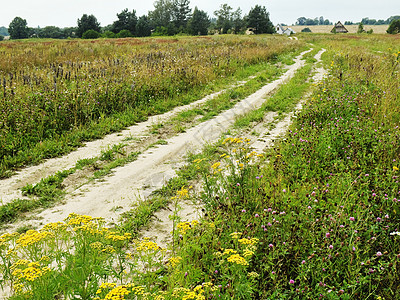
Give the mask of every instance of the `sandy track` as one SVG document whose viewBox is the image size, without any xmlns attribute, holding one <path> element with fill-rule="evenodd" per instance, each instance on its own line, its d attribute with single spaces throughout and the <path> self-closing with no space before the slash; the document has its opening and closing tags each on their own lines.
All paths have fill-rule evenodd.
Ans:
<svg viewBox="0 0 400 300">
<path fill-rule="evenodd" d="M 296 113 L 301 110 L 305 100 L 311 95 L 307 94 L 303 98 L 296 106 L 294 110 L 286 115 L 285 118 L 278 122 L 272 131 L 262 125 L 273 123 L 275 118 L 278 114 L 275 112 L 268 112 L 264 117 L 264 121 L 256 127 L 262 128 L 262 130 L 257 129 L 259 136 L 255 141 L 251 142 L 250 148 L 259 153 L 263 153 L 267 147 L 272 146 L 276 140 L 285 135 Z M 172 204 L 165 209 L 160 210 L 154 214 L 154 221 L 145 228 L 140 233 L 142 237 L 148 237 L 158 244 L 165 248 L 172 242 L 172 237 L 171 233 L 173 229 L 173 222 L 169 216 L 174 213 L 174 205 Z M 180 209 L 176 212 L 182 222 L 197 220 L 200 218 L 202 206 L 186 200 L 186 201 L 179 203 Z M 326 74 L 326 70 L 322 68 L 317 68 L 312 79 L 315 83 L 320 82 Z M 316 55 L 314 57 L 318 62 L 321 61 L 321 56 L 327 50 L 323 49 Z"/>
<path fill-rule="evenodd" d="M 192 109 L 216 97 L 226 91 L 225 89 L 206 96 L 199 100 L 184 106 L 177 107 L 170 111 L 163 114 L 149 117 L 147 121 L 136 124 L 123 131 L 108 135 L 101 139 L 85 143 L 85 146 L 78 149 L 65 156 L 57 158 L 49 159 L 38 165 L 25 168 L 19 171 L 13 176 L 7 179 L 0 180 L 0 203 L 5 204 L 17 198 L 25 198 L 20 189 L 27 184 L 34 184 L 38 182 L 42 179 L 55 174 L 56 172 L 72 168 L 79 160 L 89 158 L 100 156 L 102 150 L 108 149 L 114 145 L 124 142 L 125 139 L 132 137 L 141 137 L 148 134 L 149 128 L 153 125 L 167 120 L 181 112 Z M 245 84 L 248 81 L 241 81 L 230 87 L 237 87 Z M 248 78 L 253 78 L 253 76 Z"/>
<path fill-rule="evenodd" d="M 295 64 L 291 65 L 286 73 L 277 80 L 265 86 L 227 111 L 208 121 L 202 123 L 178 135 L 167 140 L 168 144 L 151 149 L 139 156 L 137 160 L 122 167 L 116 169 L 112 176 L 107 177 L 101 182 L 92 183 L 79 188 L 73 193 L 66 196 L 64 204 L 45 210 L 36 216 L 38 220 L 25 221 L 24 224 L 30 223 L 34 226 L 62 220 L 70 213 L 86 214 L 97 217 L 104 217 L 106 221 L 113 222 L 117 220 L 120 213 L 130 209 L 132 204 L 136 202 L 139 197 L 143 198 L 152 190 L 162 187 L 166 180 L 175 175 L 175 170 L 183 161 L 182 157 L 189 150 L 193 152 L 199 151 L 206 143 L 211 143 L 215 141 L 234 123 L 236 116 L 246 113 L 261 106 L 265 100 L 265 96 L 292 77 L 295 73 L 304 63 L 301 58 L 308 50 L 295 59 Z M 132 131 L 124 133 L 120 136 L 115 134 L 93 144 L 107 145 L 113 139 L 122 139 L 133 134 Z M 157 121 L 157 118 L 134 127 L 145 129 L 152 122 Z M 92 152 L 87 155 L 93 156 L 97 154 Z M 58 171 L 63 167 L 58 166 Z M 90 147 L 86 147 L 89 152 Z"/>
</svg>

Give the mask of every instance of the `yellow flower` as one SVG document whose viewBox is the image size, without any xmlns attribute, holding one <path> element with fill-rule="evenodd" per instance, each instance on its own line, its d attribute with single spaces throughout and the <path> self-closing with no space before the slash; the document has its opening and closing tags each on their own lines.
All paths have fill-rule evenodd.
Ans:
<svg viewBox="0 0 400 300">
<path fill-rule="evenodd" d="M 176 257 L 172 257 L 168 260 L 170 261 L 168 262 L 171 267 L 174 268 L 177 266 L 182 259 L 182 257 L 178 256 Z"/>
<path fill-rule="evenodd" d="M 398 171 L 400 169 L 398 167 L 394 166 L 393 167 L 393 171 Z"/>
<path fill-rule="evenodd" d="M 181 190 L 177 191 L 177 196 L 182 199 L 183 198 L 187 197 L 188 195 L 188 189 L 186 189 L 183 187 L 182 186 Z"/>
<path fill-rule="evenodd" d="M 233 238 L 231 239 L 237 239 L 243 234 L 240 232 L 234 232 L 229 235 Z"/>
<path fill-rule="evenodd" d="M 237 240 L 240 241 L 238 242 L 244 245 L 253 245 L 257 243 L 260 240 L 256 238 L 246 239 L 248 238 L 245 238 Z"/>
<path fill-rule="evenodd" d="M 216 169 L 222 164 L 219 162 L 218 162 L 214 164 L 210 167 L 215 170 Z"/>
<path fill-rule="evenodd" d="M 223 253 L 223 255 L 228 255 L 232 253 L 234 254 L 238 252 L 237 251 L 233 249 L 225 249 Z"/>
<path fill-rule="evenodd" d="M 227 258 L 227 261 L 233 263 L 235 263 L 241 265 L 247 266 L 248 264 L 248 263 L 245 258 L 242 257 L 238 254 L 234 254 Z"/>
</svg>

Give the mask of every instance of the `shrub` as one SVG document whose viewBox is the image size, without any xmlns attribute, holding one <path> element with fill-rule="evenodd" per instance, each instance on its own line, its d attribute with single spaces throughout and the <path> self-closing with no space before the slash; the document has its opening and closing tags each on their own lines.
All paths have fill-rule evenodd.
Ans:
<svg viewBox="0 0 400 300">
<path fill-rule="evenodd" d="M 103 38 L 115 38 L 116 36 L 116 34 L 114 32 L 110 31 L 105 31 L 102 35 Z"/>
<path fill-rule="evenodd" d="M 0 41 L 3 41 L 4 40 L 4 36 L 0 35 Z"/>
<path fill-rule="evenodd" d="M 396 34 L 400 32 L 400 20 L 394 20 L 390 25 L 387 31 L 387 33 L 392 34 Z"/>
<path fill-rule="evenodd" d="M 83 39 L 96 39 L 100 37 L 100 33 L 94 30 L 90 29 L 83 33 L 82 38 Z"/>
<path fill-rule="evenodd" d="M 307 27 L 303 29 L 302 28 L 301 32 L 310 32 L 308 33 L 312 32 L 310 28 Z"/>
<path fill-rule="evenodd" d="M 118 38 L 123 38 L 132 37 L 132 35 L 130 31 L 125 29 L 123 30 L 122 30 L 115 36 Z"/>
</svg>

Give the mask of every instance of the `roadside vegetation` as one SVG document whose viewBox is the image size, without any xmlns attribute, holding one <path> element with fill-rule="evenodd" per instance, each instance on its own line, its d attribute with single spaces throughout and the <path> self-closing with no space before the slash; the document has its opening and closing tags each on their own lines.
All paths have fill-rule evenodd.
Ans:
<svg viewBox="0 0 400 300">
<path fill-rule="evenodd" d="M 229 85 L 231 81 L 240 79 L 244 69 L 273 60 L 278 55 L 300 47 L 301 43 L 280 38 L 263 36 L 256 38 L 241 37 L 237 39 L 232 37 L 213 38 L 145 39 L 110 41 L 102 41 L 94 43 L 80 41 L 26 42 L 7 43 L 0 47 L 0 52 L 5 58 L 0 64 L 0 76 L 2 83 L 0 103 L 0 178 L 10 176 L 15 169 L 40 162 L 44 159 L 68 153 L 86 141 L 98 138 L 143 120 L 149 116 L 167 111 L 178 105 L 186 104 L 219 87 Z"/>
<path fill-rule="evenodd" d="M 324 65 L 330 76 L 312 87 L 312 92 L 285 137 L 264 153 L 255 153 L 249 146 L 250 139 L 230 131 L 217 144 L 207 146 L 202 153 L 189 155 L 189 163 L 165 187 L 124 215 L 115 228 L 107 228 L 101 219 L 72 214 L 63 222 L 48 224 L 41 230 L 5 234 L 0 237 L 1 283 L 15 292 L 11 299 L 53 299 L 57 297 L 88 299 L 365 299 L 396 299 L 400 297 L 398 275 L 400 271 L 400 139 L 399 66 L 400 44 L 396 38 L 363 36 L 359 38 L 341 36 L 327 39 L 321 35 L 308 35 L 303 38 L 329 50 L 323 55 Z M 249 115 L 237 120 L 236 126 L 241 128 L 262 120 L 262 111 L 289 112 L 287 108 L 297 102 L 310 86 L 304 83 L 312 70 L 306 65 L 287 86 L 281 88 L 260 110 L 259 115 Z M 148 238 L 140 239 L 137 234 L 153 213 L 172 202 L 173 242 L 166 250 Z M 179 202 L 190 199 L 202 202 L 203 218 L 182 223 L 178 218 Z"/>
</svg>

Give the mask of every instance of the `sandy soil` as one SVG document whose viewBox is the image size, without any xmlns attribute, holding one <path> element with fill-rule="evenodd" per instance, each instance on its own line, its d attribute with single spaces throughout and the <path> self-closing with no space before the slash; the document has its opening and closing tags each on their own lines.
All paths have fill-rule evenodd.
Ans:
<svg viewBox="0 0 400 300">
<path fill-rule="evenodd" d="M 120 132 L 108 135 L 101 139 L 86 143 L 85 146 L 78 149 L 63 157 L 46 160 L 44 163 L 38 165 L 25 168 L 19 171 L 13 176 L 7 179 L 0 180 L 0 204 L 5 204 L 17 198 L 24 198 L 20 189 L 27 184 L 34 184 L 38 182 L 42 179 L 54 174 L 59 171 L 65 170 L 74 167 L 77 161 L 81 159 L 90 158 L 98 156 L 102 151 L 122 142 L 129 143 L 124 140 L 134 137 L 141 139 L 147 138 L 149 133 L 149 129 L 152 125 L 162 123 L 181 112 L 194 108 L 202 104 L 211 99 L 215 98 L 226 90 L 226 89 L 209 95 L 199 100 L 187 105 L 178 107 L 166 113 L 149 117 L 147 121 L 139 123 Z M 240 81 L 230 87 L 235 87 L 243 85 L 248 81 Z M 253 78 L 252 75 L 249 79 Z"/>
<path fill-rule="evenodd" d="M 257 139 L 256 139 L 251 143 L 251 147 L 258 153 L 263 153 L 267 147 L 272 146 L 276 140 L 283 136 L 286 132 L 297 112 L 301 111 L 304 101 L 310 96 L 307 93 L 297 105 L 294 110 L 285 116 L 285 118 L 275 124 L 275 126 L 272 130 L 268 129 L 268 124 L 274 123 L 274 119 L 278 114 L 275 112 L 270 112 L 265 115 L 263 122 L 252 128 L 249 130 L 255 130 L 260 133 Z M 151 238 L 154 242 L 167 249 L 172 239 L 171 233 L 173 228 L 173 221 L 168 217 L 174 213 L 174 205 L 171 204 L 170 206 L 156 213 L 155 216 L 154 221 L 149 224 L 146 229 L 141 231 L 141 236 Z M 177 214 L 182 222 L 198 220 L 201 215 L 202 206 L 200 204 L 186 201 L 179 204 L 180 208 L 177 212 Z M 312 79 L 315 83 L 322 81 L 324 76 L 326 76 L 326 72 L 323 68 L 315 69 L 315 73 Z M 321 61 L 321 55 L 327 50 L 323 49 L 314 57 L 318 62 Z"/>
<path fill-rule="evenodd" d="M 231 109 L 208 121 L 202 123 L 182 133 L 167 140 L 168 144 L 152 148 L 140 155 L 136 161 L 116 169 L 112 176 L 106 177 L 103 181 L 91 183 L 78 188 L 75 192 L 67 195 L 63 204 L 59 205 L 35 215 L 35 220 L 23 221 L 25 225 L 30 223 L 34 226 L 40 226 L 47 223 L 62 220 L 71 213 L 85 214 L 97 217 L 103 217 L 110 222 L 116 222 L 121 212 L 129 210 L 138 199 L 146 197 L 150 192 L 161 187 L 169 179 L 175 175 L 175 170 L 182 165 L 184 156 L 187 151 L 197 152 L 206 144 L 214 141 L 233 124 L 237 115 L 243 114 L 253 109 L 260 107 L 265 100 L 265 96 L 292 77 L 295 73 L 304 63 L 301 58 L 307 51 L 295 59 L 295 63 L 289 67 L 286 73 L 277 80 L 268 84 L 247 98 L 237 104 Z M 108 136 L 102 140 L 89 143 L 86 147 L 68 155 L 69 159 L 63 158 L 49 161 L 50 167 L 55 171 L 72 166 L 79 158 L 96 156 L 104 145 L 121 142 L 123 138 L 142 134 L 145 129 L 154 122 L 160 121 L 160 115 L 146 122 L 137 125 L 121 133 Z M 28 181 L 19 174 L 18 179 L 12 177 L 10 181 L 17 185 Z M 37 172 L 42 175 L 47 166 L 39 166 Z M 163 118 L 167 118 L 174 113 L 163 114 Z M 36 174 L 24 170 L 20 173 L 25 173 Z M 177 108 L 174 112 L 185 108 Z M 1 186 L 4 190 L 4 181 Z"/>
</svg>

